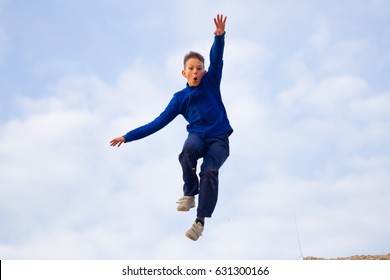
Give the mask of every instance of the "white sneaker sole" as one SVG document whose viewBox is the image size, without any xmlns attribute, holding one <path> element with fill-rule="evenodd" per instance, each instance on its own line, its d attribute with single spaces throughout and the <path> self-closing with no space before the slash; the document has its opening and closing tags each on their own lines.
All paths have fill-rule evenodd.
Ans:
<svg viewBox="0 0 390 280">
<path fill-rule="evenodd" d="M 187 233 L 184 235 L 193 241 L 197 241 L 199 238 L 199 236 L 196 237 L 190 234 L 191 233 Z"/>
<path fill-rule="evenodd" d="M 187 212 L 191 209 L 195 207 L 196 206 L 193 206 L 189 208 L 182 206 L 178 206 L 177 209 L 177 211 L 183 212 Z"/>
</svg>

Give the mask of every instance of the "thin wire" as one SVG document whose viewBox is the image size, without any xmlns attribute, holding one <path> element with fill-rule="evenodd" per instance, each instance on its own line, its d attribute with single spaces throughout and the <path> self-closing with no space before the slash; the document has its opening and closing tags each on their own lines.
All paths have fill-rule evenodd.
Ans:
<svg viewBox="0 0 390 280">
<path fill-rule="evenodd" d="M 301 248 L 301 244 L 299 235 L 298 228 L 297 224 L 296 217 L 294 217 L 296 229 L 296 231 L 298 242 L 300 252 L 302 260 L 303 258 L 304 260 L 303 254 Z"/>
</svg>

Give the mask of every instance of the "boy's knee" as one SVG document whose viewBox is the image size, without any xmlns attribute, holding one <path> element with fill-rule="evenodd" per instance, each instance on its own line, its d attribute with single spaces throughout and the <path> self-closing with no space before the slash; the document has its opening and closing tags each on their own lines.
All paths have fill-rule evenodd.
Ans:
<svg viewBox="0 0 390 280">
<path fill-rule="evenodd" d="M 181 153 L 180 152 L 178 159 L 179 157 L 179 161 L 183 161 L 181 160 L 186 159 L 192 158 L 191 157 L 193 153 L 190 153 L 192 152 L 188 149 L 186 149 L 184 148 Z"/>
<path fill-rule="evenodd" d="M 214 179 L 218 178 L 218 174 L 219 174 L 218 170 L 214 169 L 206 169 L 202 171 L 200 175 L 202 177 L 205 179 L 209 178 L 210 179 Z"/>
<path fill-rule="evenodd" d="M 193 151 L 190 149 L 188 149 L 184 148 L 181 153 L 180 153 L 178 158 L 180 163 L 186 165 L 192 165 L 190 166 L 196 165 L 197 160 L 195 155 Z"/>
</svg>

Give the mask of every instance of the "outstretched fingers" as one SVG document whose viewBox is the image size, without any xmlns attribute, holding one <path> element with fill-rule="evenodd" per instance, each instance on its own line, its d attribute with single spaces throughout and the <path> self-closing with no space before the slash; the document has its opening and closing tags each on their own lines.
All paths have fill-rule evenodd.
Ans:
<svg viewBox="0 0 390 280">
<path fill-rule="evenodd" d="M 225 25 L 227 18 L 227 16 L 225 16 L 222 14 L 217 14 L 217 16 L 218 17 L 214 18 L 214 23 L 215 21 L 216 26 L 223 25 Z"/>
<path fill-rule="evenodd" d="M 126 142 L 125 141 L 124 137 L 118 137 L 110 141 L 110 145 L 114 147 L 116 147 L 114 146 L 120 147 L 122 143 Z"/>
<path fill-rule="evenodd" d="M 216 27 L 216 31 L 213 33 L 217 35 L 221 35 L 225 32 L 225 28 L 227 17 L 222 14 L 217 14 L 216 18 L 214 18 L 214 22 Z"/>
</svg>

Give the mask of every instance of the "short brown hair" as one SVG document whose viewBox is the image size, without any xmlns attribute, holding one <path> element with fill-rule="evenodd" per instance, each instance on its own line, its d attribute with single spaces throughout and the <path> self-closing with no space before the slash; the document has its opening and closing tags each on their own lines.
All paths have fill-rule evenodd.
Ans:
<svg viewBox="0 0 390 280">
<path fill-rule="evenodd" d="M 189 52 L 189 53 L 184 56 L 184 68 L 185 68 L 187 61 L 192 58 L 198 59 L 200 61 L 204 64 L 205 59 L 204 58 L 200 53 L 192 51 Z"/>
</svg>

